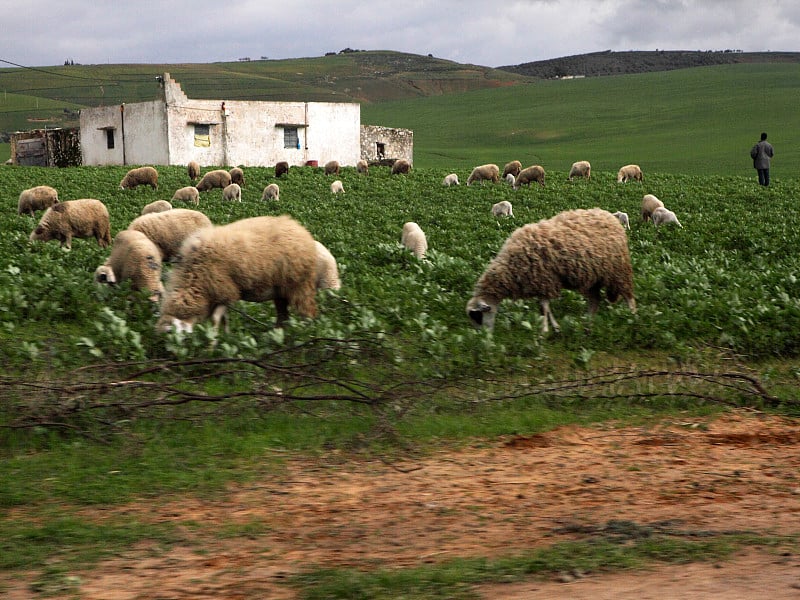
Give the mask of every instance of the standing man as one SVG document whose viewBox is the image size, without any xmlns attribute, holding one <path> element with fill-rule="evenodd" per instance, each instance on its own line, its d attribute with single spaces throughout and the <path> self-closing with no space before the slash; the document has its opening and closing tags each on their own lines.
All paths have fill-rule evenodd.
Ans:
<svg viewBox="0 0 800 600">
<path fill-rule="evenodd" d="M 774 154 L 773 146 L 767 142 L 767 133 L 761 133 L 760 141 L 752 147 L 750 154 L 753 161 L 753 165 L 758 173 L 758 181 L 761 186 L 769 186 L 770 178 L 770 161 Z"/>
</svg>

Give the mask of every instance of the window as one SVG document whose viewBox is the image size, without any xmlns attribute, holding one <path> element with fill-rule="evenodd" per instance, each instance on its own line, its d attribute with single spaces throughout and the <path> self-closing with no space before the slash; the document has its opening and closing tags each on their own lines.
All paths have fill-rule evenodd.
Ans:
<svg viewBox="0 0 800 600">
<path fill-rule="evenodd" d="M 300 144 L 298 132 L 298 127 L 284 127 L 284 148 L 300 149 Z"/>
<path fill-rule="evenodd" d="M 115 142 L 114 129 L 106 129 L 105 132 L 106 132 L 107 144 L 107 149 L 114 149 L 115 147 Z"/>
<path fill-rule="evenodd" d="M 385 148 L 385 144 L 380 142 L 376 142 L 376 154 L 378 159 L 381 160 L 385 158 L 385 154 L 386 150 Z"/>
<path fill-rule="evenodd" d="M 194 124 L 194 147 L 210 147 L 210 125 L 206 124 Z"/>
</svg>

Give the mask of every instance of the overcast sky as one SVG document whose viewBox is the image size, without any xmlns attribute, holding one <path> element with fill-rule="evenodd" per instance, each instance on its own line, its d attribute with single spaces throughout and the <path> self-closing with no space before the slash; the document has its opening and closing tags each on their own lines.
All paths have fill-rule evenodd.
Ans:
<svg viewBox="0 0 800 600">
<path fill-rule="evenodd" d="M 241 57 L 278 59 L 319 56 L 347 48 L 366 50 L 394 50 L 493 67 L 605 50 L 689 50 L 800 51 L 800 3 L 796 0 L 515 0 L 398 0 L 394 2 L 379 0 L 208 0 L 147 2 L 111 0 L 0 0 L 5 16 L 0 46 L 0 60 L 27 66 L 58 66 L 68 60 L 84 64 L 211 62 L 236 60 Z"/>
</svg>

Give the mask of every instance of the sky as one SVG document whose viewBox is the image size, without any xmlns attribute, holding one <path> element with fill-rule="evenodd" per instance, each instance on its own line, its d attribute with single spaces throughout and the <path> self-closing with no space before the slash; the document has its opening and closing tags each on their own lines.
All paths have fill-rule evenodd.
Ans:
<svg viewBox="0 0 800 600">
<path fill-rule="evenodd" d="M 54 66 L 69 60 L 82 64 L 225 62 L 246 57 L 276 59 L 314 57 L 348 48 L 362 50 L 392 50 L 433 56 L 462 63 L 496 67 L 606 50 L 691 50 L 800 51 L 800 3 L 796 0 L 495 0 L 366 0 L 225 0 L 164 0 L 150 2 L 110 0 L 0 0 L 6 16 L 0 47 L 0 66 Z"/>
</svg>

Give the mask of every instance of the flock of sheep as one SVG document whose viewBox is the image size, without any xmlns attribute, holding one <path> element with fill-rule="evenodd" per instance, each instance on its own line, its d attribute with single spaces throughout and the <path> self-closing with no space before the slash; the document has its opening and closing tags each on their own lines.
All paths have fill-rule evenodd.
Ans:
<svg viewBox="0 0 800 600">
<path fill-rule="evenodd" d="M 227 325 L 227 309 L 239 300 L 258 302 L 274 301 L 277 327 L 287 320 L 290 309 L 309 319 L 317 316 L 316 291 L 324 288 L 340 289 L 337 261 L 302 225 L 289 216 L 245 218 L 225 225 L 215 225 L 201 211 L 175 207 L 164 199 L 145 205 L 141 214 L 111 240 L 109 213 L 102 201 L 91 199 L 59 201 L 56 189 L 44 185 L 21 191 L 17 212 L 34 216 L 37 210 L 45 211 L 29 239 L 42 241 L 59 240 L 63 248 L 70 249 L 72 238 L 95 238 L 102 248 L 112 246 L 107 260 L 95 270 L 95 281 L 112 285 L 129 279 L 133 289 L 149 291 L 151 300 L 161 303 L 157 330 L 190 330 L 197 323 L 210 318 L 214 326 Z M 627 214 L 595 209 L 565 211 L 553 217 L 515 229 L 477 281 L 466 311 L 474 325 L 492 329 L 499 304 L 505 299 L 539 298 L 543 315 L 542 332 L 560 329 L 550 309 L 550 301 L 559 297 L 563 288 L 576 291 L 587 297 L 589 314 L 594 314 L 599 307 L 602 289 L 611 303 L 622 297 L 633 312 L 636 308 L 626 230 L 630 228 Z M 175 190 L 172 200 L 198 205 L 200 192 L 221 187 L 224 200 L 240 202 L 244 176 L 241 168 L 211 170 L 200 177 L 200 166 L 193 162 L 186 167 L 190 180 L 198 183 Z M 516 189 L 534 182 L 545 186 L 545 170 L 537 164 L 523 169 L 520 161 L 507 162 L 502 173 L 496 164 L 475 166 L 465 183 L 507 180 Z M 657 225 L 672 223 L 681 226 L 674 213 L 652 194 L 643 196 L 641 218 Z M 407 222 L 402 227 L 401 245 L 423 260 L 428 248 L 426 235 L 416 222 Z M 119 184 L 123 190 L 146 184 L 158 190 L 158 172 L 153 166 L 131 169 Z M 642 170 L 634 164 L 620 168 L 617 181 L 642 180 Z M 586 161 L 573 163 L 568 178 L 591 178 L 591 165 Z M 514 217 L 510 201 L 500 201 L 491 207 L 494 216 Z M 280 194 L 277 182 L 265 186 L 261 200 L 277 200 Z M 412 169 L 408 161 L 397 160 L 391 174 L 406 174 Z M 325 175 L 339 175 L 340 166 L 332 160 L 324 166 Z M 459 185 L 457 173 L 444 177 L 444 186 Z M 162 267 L 172 261 L 166 287 L 162 282 Z M 341 180 L 331 183 L 331 193 L 344 193 Z M 288 164 L 279 162 L 274 172 L 288 173 Z M 368 164 L 360 160 L 357 171 L 368 174 Z"/>
</svg>

